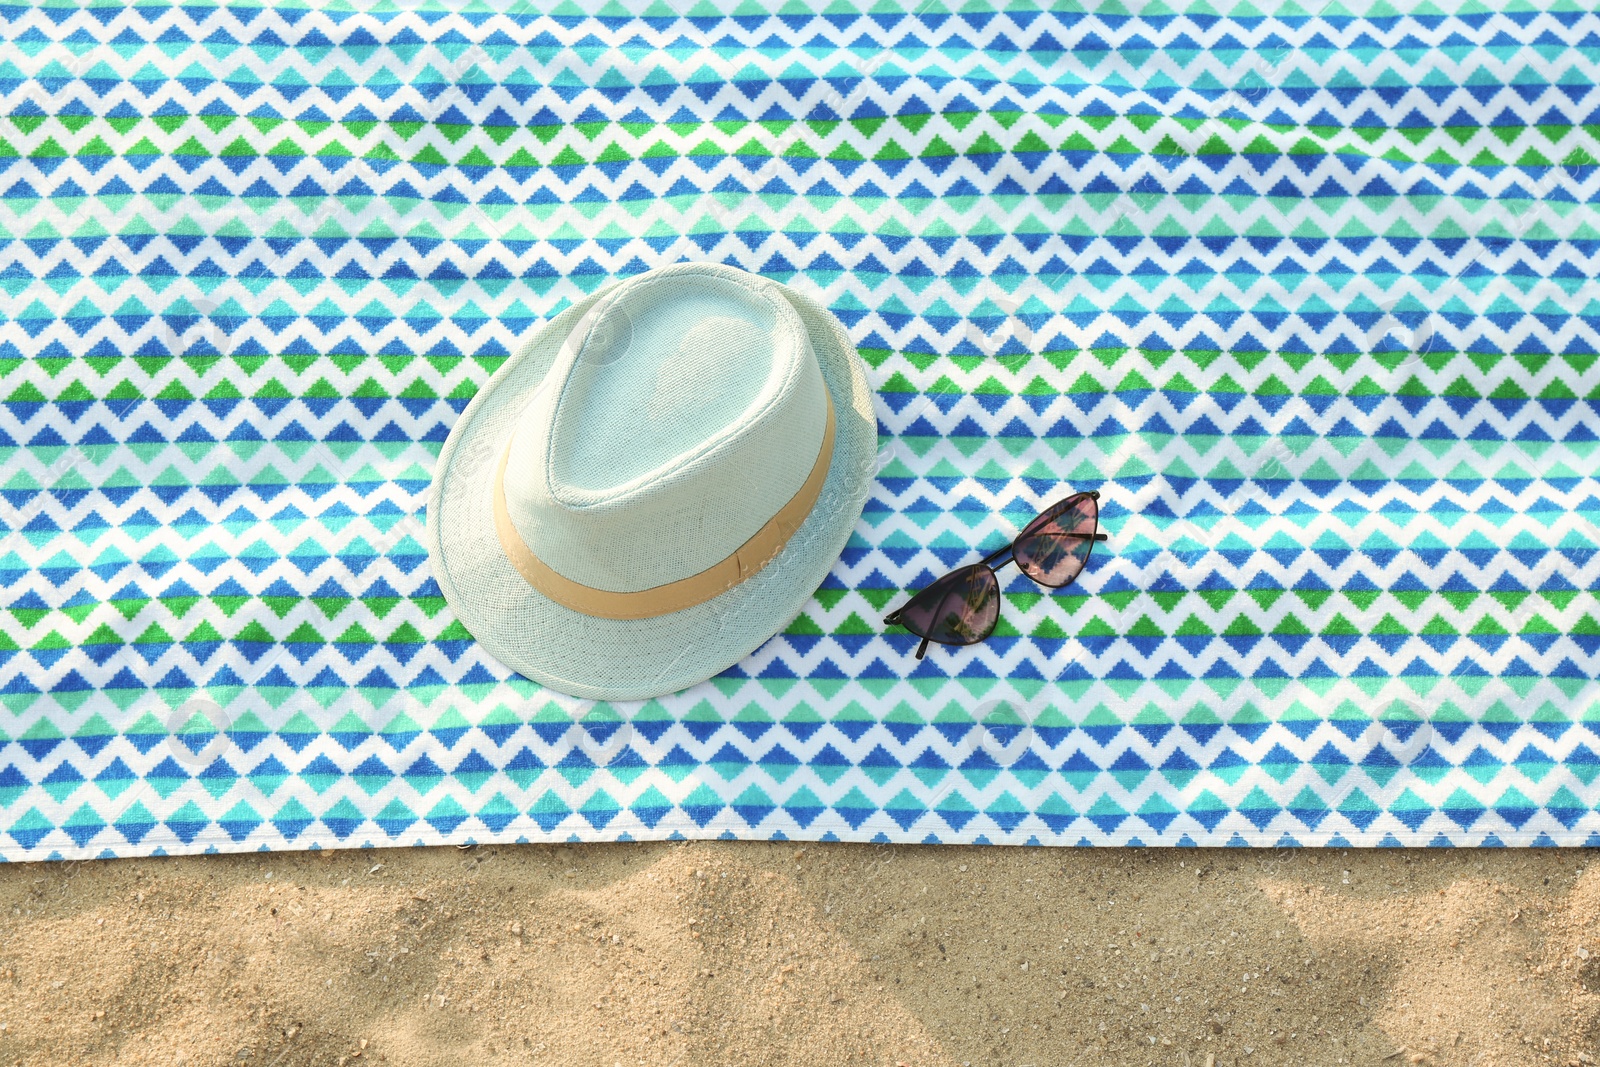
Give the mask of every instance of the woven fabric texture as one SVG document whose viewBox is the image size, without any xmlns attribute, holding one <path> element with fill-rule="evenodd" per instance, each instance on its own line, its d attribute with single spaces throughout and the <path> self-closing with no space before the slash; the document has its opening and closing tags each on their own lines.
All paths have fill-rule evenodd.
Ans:
<svg viewBox="0 0 1600 1067">
<path fill-rule="evenodd" d="M 655 278 L 602 303 L 599 315 L 625 319 L 619 331 L 603 319 L 594 328 L 627 335 L 627 347 L 592 354 L 586 345 L 551 367 L 555 383 L 540 390 L 510 441 L 515 463 L 507 466 L 507 498 L 526 541 L 548 555 L 547 562 L 574 580 L 609 589 L 642 590 L 688 577 L 732 553 L 788 501 L 812 471 L 826 418 L 826 391 L 798 316 L 777 291 L 763 299 L 721 277 L 695 274 L 688 278 Z M 781 322 L 768 301 L 785 303 Z M 743 439 L 744 448 L 726 446 L 729 437 Z"/>
<path fill-rule="evenodd" d="M 1600 845 L 1600 475 L 1597 361 L 1600 17 L 1573 0 L 1280 5 L 1172 0 L 874 5 L 869 14 L 711 2 L 599 8 L 426 0 L 56 0 L 0 5 L 0 852 L 10 860 L 465 842 L 710 837 L 1071 844 Z M 842 320 L 869 367 L 881 453 L 866 510 L 833 570 L 787 630 L 705 685 L 644 704 L 567 700 L 507 672 L 450 616 L 423 547 L 427 490 L 444 440 L 470 399 L 534 327 L 616 279 L 685 259 L 732 264 L 814 293 Z M 1077 584 L 1053 596 L 1007 569 L 996 637 L 914 661 L 915 638 L 879 622 L 910 590 L 1006 541 L 1047 501 L 1093 487 L 1110 536 Z"/>
</svg>

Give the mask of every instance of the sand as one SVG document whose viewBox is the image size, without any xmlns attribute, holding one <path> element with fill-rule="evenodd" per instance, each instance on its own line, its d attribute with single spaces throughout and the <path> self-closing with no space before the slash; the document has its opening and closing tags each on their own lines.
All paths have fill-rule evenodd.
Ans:
<svg viewBox="0 0 1600 1067">
<path fill-rule="evenodd" d="M 1600 857 L 1595 851 L 1072 851 L 703 842 L 663 845 L 401 849 L 11 865 L 0 869 L 0 1064 L 411 1065 L 503 1064 L 652 1065 L 817 1064 L 934 1065 L 1213 1064 L 1539 1065 L 1600 1063 Z"/>
</svg>

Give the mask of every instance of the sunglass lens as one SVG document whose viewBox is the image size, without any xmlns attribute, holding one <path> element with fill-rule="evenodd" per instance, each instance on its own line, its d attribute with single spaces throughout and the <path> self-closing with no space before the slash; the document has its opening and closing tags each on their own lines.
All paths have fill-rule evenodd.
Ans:
<svg viewBox="0 0 1600 1067">
<path fill-rule="evenodd" d="M 992 570 L 980 564 L 952 572 L 921 591 L 898 612 L 898 622 L 915 634 L 935 642 L 952 645 L 971 645 L 989 636 L 997 621 L 1000 600 L 998 582 Z"/>
<path fill-rule="evenodd" d="M 1058 588 L 1070 583 L 1081 573 L 1089 558 L 1097 528 L 1098 506 L 1095 497 L 1080 493 L 1052 506 L 1033 520 L 1014 542 L 1014 558 L 1022 571 L 1042 585 Z"/>
</svg>

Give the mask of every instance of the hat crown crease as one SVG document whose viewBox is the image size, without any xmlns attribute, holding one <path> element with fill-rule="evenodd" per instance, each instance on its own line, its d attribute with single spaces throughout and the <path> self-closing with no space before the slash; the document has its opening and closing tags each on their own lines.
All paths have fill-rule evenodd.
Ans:
<svg viewBox="0 0 1600 1067">
<path fill-rule="evenodd" d="M 790 500 L 809 476 L 820 449 L 827 412 L 826 388 L 799 315 L 774 284 L 755 276 L 745 281 L 708 271 L 623 281 L 611 298 L 601 301 L 568 337 L 542 388 L 524 412 L 510 441 L 504 486 L 510 521 L 529 548 L 560 575 L 596 589 L 621 592 L 646 590 L 694 575 L 730 556 Z"/>
</svg>

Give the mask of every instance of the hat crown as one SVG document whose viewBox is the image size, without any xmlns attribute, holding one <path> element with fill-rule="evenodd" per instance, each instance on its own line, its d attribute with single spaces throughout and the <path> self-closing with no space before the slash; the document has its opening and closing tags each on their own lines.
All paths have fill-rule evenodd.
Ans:
<svg viewBox="0 0 1600 1067">
<path fill-rule="evenodd" d="M 817 461 L 827 416 L 826 387 L 800 318 L 778 288 L 766 279 L 688 268 L 655 272 L 623 283 L 579 320 L 510 439 L 503 482 L 507 512 L 518 534 L 545 564 L 567 579 L 601 590 L 633 593 L 690 577 L 728 557 L 794 498 Z"/>
</svg>

